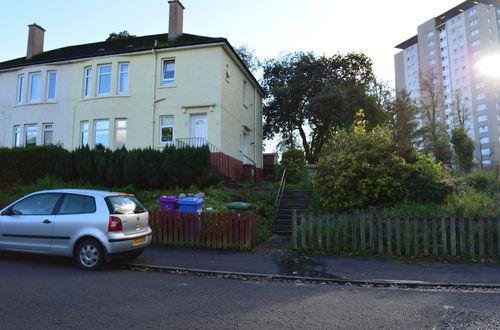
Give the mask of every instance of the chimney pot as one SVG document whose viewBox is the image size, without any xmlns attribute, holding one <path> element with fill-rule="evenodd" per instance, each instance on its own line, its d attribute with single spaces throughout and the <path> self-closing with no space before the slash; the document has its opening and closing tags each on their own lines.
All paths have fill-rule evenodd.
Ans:
<svg viewBox="0 0 500 330">
<path fill-rule="evenodd" d="M 185 8 L 180 1 L 176 0 L 168 0 L 169 6 L 169 21 L 168 40 L 171 41 L 177 39 L 183 35 L 183 11 Z"/>
<path fill-rule="evenodd" d="M 35 56 L 43 53 L 44 35 L 45 29 L 35 23 L 34 24 L 28 25 L 29 29 L 28 41 L 27 50 L 27 59 L 30 59 Z"/>
</svg>

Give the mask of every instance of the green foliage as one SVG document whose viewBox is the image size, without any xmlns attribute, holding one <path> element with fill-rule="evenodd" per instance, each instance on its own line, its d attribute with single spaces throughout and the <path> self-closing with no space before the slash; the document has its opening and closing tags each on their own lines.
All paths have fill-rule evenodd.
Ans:
<svg viewBox="0 0 500 330">
<path fill-rule="evenodd" d="M 443 216 L 447 214 L 447 208 L 443 204 L 427 203 L 418 203 L 404 202 L 395 205 L 382 208 L 381 210 L 377 211 L 377 215 L 381 217 L 391 218 L 402 217 L 434 217 Z"/>
<path fill-rule="evenodd" d="M 375 205 L 380 206 L 394 203 L 400 201 L 404 194 L 404 181 L 408 174 L 409 168 L 404 159 L 396 153 L 397 148 L 392 139 L 392 135 L 390 131 L 379 127 L 367 132 L 362 127 L 357 127 L 354 131 L 343 130 L 337 133 L 325 149 L 318 163 L 318 169 L 313 181 L 315 191 L 324 207 L 335 210 L 345 210 L 360 209 Z"/>
<path fill-rule="evenodd" d="M 411 174 L 406 183 L 406 197 L 409 202 L 422 202 L 439 203 L 443 201 L 449 193 L 453 192 L 454 182 L 446 167 L 441 163 L 437 161 L 435 157 L 431 154 L 428 155 L 420 153 L 416 153 L 417 160 L 411 167 Z"/>
<path fill-rule="evenodd" d="M 470 173 L 465 176 L 465 179 L 468 185 L 473 188 L 477 191 L 492 194 L 498 194 L 500 191 L 500 169 L 490 169 L 488 170 L 483 170 L 475 172 Z"/>
<path fill-rule="evenodd" d="M 135 149 L 128 152 L 124 149 L 113 151 L 102 148 L 91 150 L 87 147 L 79 148 L 70 152 L 59 147 L 47 146 L 26 148 L 0 149 L 0 182 L 4 185 L 15 183 L 28 184 L 33 183 L 38 179 L 49 176 L 66 181 L 74 181 L 108 187 L 119 187 L 131 185 L 139 189 L 174 187 L 187 187 L 193 184 L 206 184 L 214 181 L 215 177 L 209 175 L 210 155 L 208 147 L 165 148 L 161 151 L 152 149 Z"/>
<path fill-rule="evenodd" d="M 473 159 L 474 147 L 474 141 L 466 132 L 464 128 L 458 127 L 452 130 L 451 134 L 451 142 L 453 145 L 455 153 L 457 163 L 460 170 L 467 173 L 470 172 L 474 165 Z"/>
<path fill-rule="evenodd" d="M 254 49 L 247 45 L 242 45 L 234 49 L 243 62 L 252 73 L 254 74 L 261 68 L 262 64 L 258 57 L 257 56 Z"/>
<path fill-rule="evenodd" d="M 459 194 L 452 194 L 447 198 L 446 203 L 448 209 L 448 213 L 457 216 L 473 217 L 476 216 L 498 216 L 498 199 L 496 199 L 492 196 L 488 194 L 475 192 L 475 191 L 470 190 Z"/>
<path fill-rule="evenodd" d="M 320 57 L 310 52 L 295 52 L 265 62 L 262 83 L 268 94 L 265 104 L 264 113 L 264 133 L 267 138 L 272 138 L 276 133 L 288 140 L 293 140 L 294 136 L 299 136 L 308 163 L 312 164 L 316 162 L 323 147 L 330 137 L 331 132 L 341 128 L 349 127 L 352 121 L 352 117 L 359 108 L 365 108 L 370 127 L 381 123 L 385 119 L 383 111 L 373 90 L 376 82 L 373 72 L 371 60 L 365 55 L 361 53 L 336 54 L 331 57 Z"/>
<path fill-rule="evenodd" d="M 287 183 L 293 184 L 297 184 L 303 179 L 304 171 L 304 167 L 306 163 L 303 151 L 298 149 L 290 149 L 282 154 L 282 158 L 280 164 L 280 168 L 286 168 L 287 178 Z M 282 170 L 276 172 L 279 176 L 278 180 L 281 179 Z"/>
<path fill-rule="evenodd" d="M 389 125 L 393 133 L 394 140 L 399 146 L 401 150 L 404 154 L 411 152 L 411 149 L 415 147 L 416 142 L 418 122 L 417 122 L 416 117 L 418 110 L 417 106 L 414 101 L 406 90 L 402 90 L 397 92 L 395 99 L 391 100 L 388 105 L 388 111 L 390 115 Z"/>
<path fill-rule="evenodd" d="M 113 32 L 109 34 L 109 36 L 105 41 L 121 40 L 128 39 L 136 38 L 136 36 L 134 35 L 128 34 L 130 33 L 126 30 L 125 30 L 118 33 Z"/>
</svg>

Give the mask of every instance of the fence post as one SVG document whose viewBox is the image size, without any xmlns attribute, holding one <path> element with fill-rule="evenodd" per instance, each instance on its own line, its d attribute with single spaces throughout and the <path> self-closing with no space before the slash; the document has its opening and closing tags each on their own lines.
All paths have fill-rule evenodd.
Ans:
<svg viewBox="0 0 500 330">
<path fill-rule="evenodd" d="M 450 222 L 450 238 L 451 250 L 451 254 L 452 256 L 456 256 L 456 224 L 455 217 L 451 217 Z"/>
<path fill-rule="evenodd" d="M 379 217 L 377 219 L 378 229 L 377 227 L 378 239 L 378 252 L 379 254 L 383 254 L 383 222 L 382 224 L 383 219 Z"/>
<path fill-rule="evenodd" d="M 351 229 L 352 245 L 352 249 L 354 252 L 357 248 L 357 243 L 356 226 L 356 222 L 357 220 L 356 215 L 352 215 L 351 222 Z"/>
<path fill-rule="evenodd" d="M 318 215 L 317 226 L 317 231 L 318 237 L 317 242 L 319 250 L 320 249 L 323 247 L 322 244 L 322 218 L 325 216 L 321 214 Z"/>
<path fill-rule="evenodd" d="M 422 220 L 424 240 L 423 238 L 423 253 L 426 257 L 427 256 L 429 255 L 429 251 L 428 246 L 429 248 L 428 241 L 428 220 L 427 218 L 423 218 Z"/>
<path fill-rule="evenodd" d="M 365 233 L 365 224 L 366 218 L 364 213 L 362 213 L 360 219 L 360 239 L 361 249 L 364 250 L 366 249 L 366 245 L 365 238 L 366 240 Z"/>
<path fill-rule="evenodd" d="M 372 254 L 375 250 L 375 239 L 373 217 L 373 212 L 370 212 L 369 217 L 369 241 L 370 249 L 372 252 Z"/>
<path fill-rule="evenodd" d="M 484 247 L 484 227 L 483 218 L 478 218 L 478 231 L 479 249 L 479 254 L 482 258 L 484 255 L 485 250 Z"/>
<path fill-rule="evenodd" d="M 493 219 L 491 218 L 487 218 L 486 220 L 488 223 L 488 234 L 487 232 L 488 238 L 488 252 L 489 256 L 494 256 L 494 252 L 493 235 Z"/>
<path fill-rule="evenodd" d="M 475 254 L 475 236 L 474 223 L 474 219 L 471 217 L 468 218 L 469 226 L 469 245 L 471 257 L 473 257 Z"/>
<path fill-rule="evenodd" d="M 326 250 L 329 251 L 331 250 L 331 214 L 327 213 L 329 214 L 326 214 L 326 220 L 325 218 L 326 224 Z"/>
<path fill-rule="evenodd" d="M 386 219 L 387 233 L 387 251 L 389 255 L 392 255 L 392 243 L 391 238 L 392 240 L 392 234 L 391 229 L 392 231 L 391 224 L 391 219 L 389 218 Z"/>
<path fill-rule="evenodd" d="M 465 253 L 465 226 L 464 219 L 465 218 L 461 217 L 459 219 L 459 223 L 460 241 L 460 254 L 463 256 Z"/>
<path fill-rule="evenodd" d="M 309 216 L 309 247 L 312 248 L 314 247 L 314 214 L 310 213 Z"/>
<path fill-rule="evenodd" d="M 293 248 L 296 249 L 298 248 L 297 241 L 297 210 L 295 209 L 293 209 L 292 214 L 292 238 Z"/>
<path fill-rule="evenodd" d="M 437 220 L 436 218 L 432 218 L 432 230 L 433 248 L 433 253 L 436 257 L 438 255 L 438 251 L 437 228 Z"/>
<path fill-rule="evenodd" d="M 496 221 L 497 235 L 497 242 L 498 248 L 497 250 L 499 258 L 500 256 L 500 217 L 496 217 Z"/>
<path fill-rule="evenodd" d="M 400 218 L 396 218 L 396 253 L 399 257 L 401 254 L 401 241 L 400 224 Z"/>
<path fill-rule="evenodd" d="M 418 256 L 419 254 L 419 219 L 417 218 L 413 218 L 414 236 L 414 256 Z"/>
<path fill-rule="evenodd" d="M 349 250 L 348 245 L 348 218 L 346 213 L 343 213 L 343 249 L 347 251 Z"/>
<path fill-rule="evenodd" d="M 306 246 L 306 217 L 305 213 L 302 213 L 301 216 L 301 245 L 304 249 Z"/>
<path fill-rule="evenodd" d="M 339 218 L 338 214 L 334 214 L 333 221 L 334 221 L 335 231 L 335 238 L 334 236 L 335 243 L 334 241 L 336 252 L 338 253 L 340 250 L 340 235 L 339 230 L 340 232 L 339 223 Z"/>
<path fill-rule="evenodd" d="M 410 228 L 409 219 L 407 216 L 405 219 L 405 255 L 409 257 L 411 255 L 410 246 Z"/>
<path fill-rule="evenodd" d="M 441 230 L 442 246 L 443 254 L 446 255 L 447 253 L 447 241 L 446 228 L 446 224 L 445 219 L 443 216 L 441 219 Z"/>
</svg>

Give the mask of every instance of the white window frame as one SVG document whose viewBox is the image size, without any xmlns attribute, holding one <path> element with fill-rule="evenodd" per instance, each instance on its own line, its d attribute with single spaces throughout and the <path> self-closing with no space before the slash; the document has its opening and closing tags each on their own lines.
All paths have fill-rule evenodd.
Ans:
<svg viewBox="0 0 500 330">
<path fill-rule="evenodd" d="M 485 114 L 481 115 L 480 114 L 477 118 L 477 122 L 479 123 L 480 122 L 484 122 L 488 120 L 488 116 Z"/>
<path fill-rule="evenodd" d="M 84 146 L 89 145 L 89 121 L 81 121 L 80 126 L 80 139 L 79 143 L 81 147 L 86 147 Z M 86 138 L 86 142 L 84 145 L 84 135 Z M 85 126 L 86 124 L 86 128 Z"/>
<path fill-rule="evenodd" d="M 103 64 L 97 66 L 98 79 L 97 80 L 97 95 L 100 96 L 107 96 L 111 95 L 112 89 L 112 73 L 113 69 L 112 64 Z M 101 87 L 104 86 L 101 82 L 101 79 L 105 77 L 105 76 L 109 76 L 109 91 L 107 92 L 101 92 Z M 103 73 L 100 71 L 104 68 L 108 68 L 109 66 L 110 71 L 108 72 Z"/>
<path fill-rule="evenodd" d="M 160 137 L 159 135 L 160 144 L 166 145 L 171 144 L 172 144 L 174 140 L 175 124 L 175 119 L 173 115 L 167 115 L 163 116 L 160 116 L 160 132 L 159 130 Z M 162 132 L 163 128 L 171 128 L 172 130 L 172 140 L 170 141 L 163 141 L 163 137 Z M 163 124 L 163 119 L 166 118 L 170 118 L 172 119 L 172 123 L 170 124 Z"/>
<path fill-rule="evenodd" d="M 40 102 L 41 100 L 41 95 L 42 77 L 41 72 L 34 72 L 29 74 L 29 92 L 28 94 L 29 102 Z M 38 77 L 39 81 L 38 86 L 39 84 L 38 89 L 34 89 L 33 87 L 33 83 L 34 77 Z M 38 98 L 34 98 L 33 92 L 36 91 L 37 93 Z"/>
<path fill-rule="evenodd" d="M 244 106 L 247 107 L 248 103 L 248 83 L 244 78 L 243 82 L 242 91 L 242 101 Z"/>
<path fill-rule="evenodd" d="M 478 126 L 480 127 L 478 129 L 479 133 L 485 133 L 489 131 L 489 129 L 488 125 L 483 125 L 485 126 Z"/>
<path fill-rule="evenodd" d="M 114 139 L 115 144 L 114 145 L 116 150 L 120 149 L 125 146 L 126 148 L 127 138 L 127 119 L 125 118 L 118 118 L 116 119 L 115 120 L 115 135 Z M 119 146 L 118 137 L 120 133 L 124 133 L 124 140 L 123 145 Z M 118 122 L 124 122 L 125 124 L 124 126 L 120 126 Z"/>
<path fill-rule="evenodd" d="M 25 76 L 24 74 L 18 76 L 17 91 L 16 105 L 17 104 L 24 104 L 25 100 Z"/>
<path fill-rule="evenodd" d="M 46 96 L 46 100 L 51 101 L 55 101 L 57 97 L 57 72 L 55 71 L 47 71 L 47 85 L 46 90 L 47 88 Z M 51 83 L 52 79 L 54 80 L 53 91 L 53 96 L 51 96 Z"/>
<path fill-rule="evenodd" d="M 31 146 L 31 145 L 35 146 L 37 145 L 38 133 L 38 125 L 36 124 L 26 124 L 24 127 L 24 146 Z M 28 133 L 34 133 L 35 137 L 35 143 L 33 144 L 28 145 Z M 30 128 L 35 128 L 32 130 L 30 130 Z"/>
<path fill-rule="evenodd" d="M 106 132 L 107 141 L 103 145 L 105 149 L 108 149 L 109 147 L 110 127 L 110 123 L 109 119 L 96 119 L 98 120 L 94 120 L 93 140 L 94 138 L 93 144 L 94 148 L 97 147 L 97 133 L 100 132 Z M 98 128 L 100 122 L 105 122 L 107 123 L 107 127 L 106 129 L 102 129 Z"/>
<path fill-rule="evenodd" d="M 489 136 L 484 136 L 486 137 L 481 137 L 479 140 L 480 143 L 483 144 L 490 143 L 490 139 Z"/>
<path fill-rule="evenodd" d="M 477 105 L 476 110 L 478 111 L 482 111 L 487 109 L 487 104 L 484 103 L 482 104 Z"/>
<path fill-rule="evenodd" d="M 92 94 L 91 92 L 92 90 L 92 80 L 93 68 L 90 66 L 84 68 L 84 89 L 83 94 L 84 98 L 90 98 Z"/>
<path fill-rule="evenodd" d="M 118 68 L 118 94 L 123 95 L 128 95 L 129 93 L 129 73 L 130 65 L 127 61 L 123 63 L 119 63 Z M 125 76 L 126 78 L 126 82 L 124 86 L 122 86 L 122 82 L 124 78 Z M 127 68 L 124 71 L 123 68 Z"/>
<path fill-rule="evenodd" d="M 163 59 L 162 71 L 161 80 L 162 78 L 161 86 L 175 86 L 176 84 L 176 63 L 175 58 L 166 58 L 168 59 Z M 174 67 L 173 74 L 173 78 L 165 78 L 165 76 L 167 72 L 167 67 L 169 64 L 173 64 L 173 69 Z"/>
<path fill-rule="evenodd" d="M 52 123 L 44 123 L 43 126 L 43 132 L 42 141 L 43 145 L 53 145 L 53 140 L 54 124 Z M 52 134 L 51 137 L 50 141 L 48 144 L 46 141 L 47 134 L 50 132 Z"/>
<path fill-rule="evenodd" d="M 481 154 L 481 155 L 485 156 L 489 156 L 491 152 L 490 148 L 484 148 L 480 150 Z"/>
<path fill-rule="evenodd" d="M 21 147 L 22 145 L 22 134 L 21 125 L 15 125 L 14 127 L 13 146 L 14 147 Z"/>
</svg>

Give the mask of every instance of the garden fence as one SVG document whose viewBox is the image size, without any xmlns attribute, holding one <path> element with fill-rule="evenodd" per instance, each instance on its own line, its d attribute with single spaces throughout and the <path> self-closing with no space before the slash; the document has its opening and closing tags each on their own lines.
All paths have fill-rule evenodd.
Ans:
<svg viewBox="0 0 500 330">
<path fill-rule="evenodd" d="M 252 213 L 237 214 L 235 213 L 228 214 L 216 213 L 193 213 L 165 212 L 157 209 L 150 211 L 151 221 L 151 227 L 153 231 L 153 244 L 176 247 L 220 249 L 243 250 L 247 250 L 256 246 L 256 216 Z"/>
<path fill-rule="evenodd" d="M 388 218 L 376 217 L 371 214 L 303 214 L 298 217 L 295 209 L 292 216 L 292 245 L 295 249 L 302 248 L 338 252 L 359 252 L 373 254 L 381 254 L 401 256 L 463 256 L 472 257 L 479 256 L 500 257 L 500 217 L 447 217 L 425 218 Z"/>
</svg>

